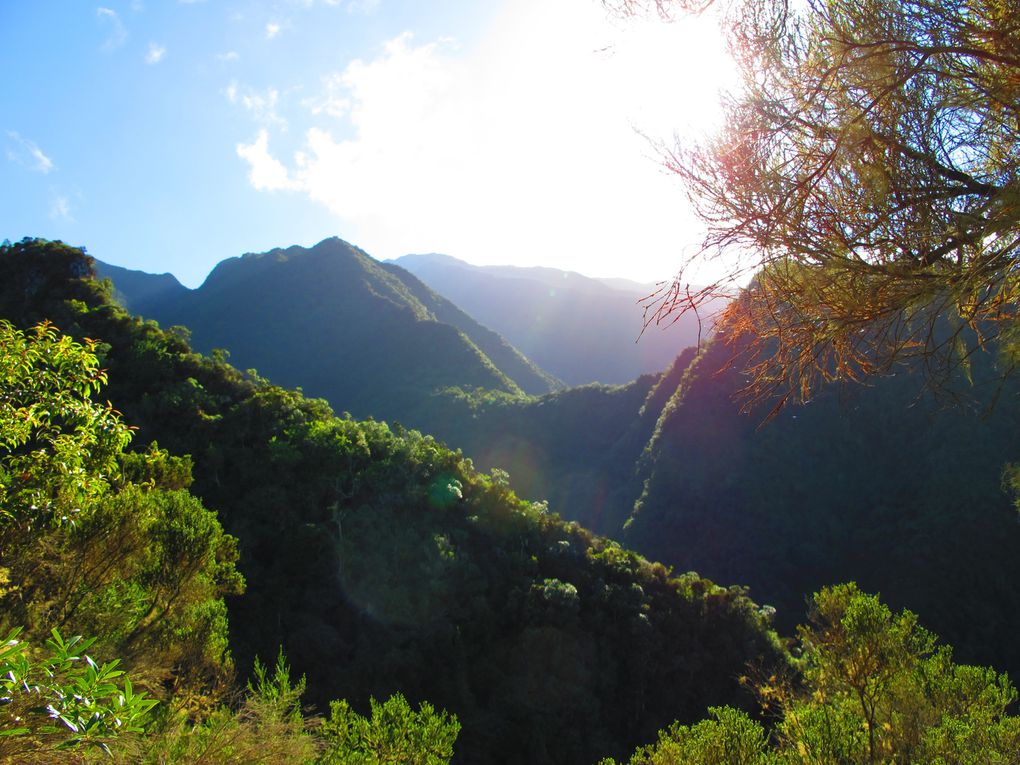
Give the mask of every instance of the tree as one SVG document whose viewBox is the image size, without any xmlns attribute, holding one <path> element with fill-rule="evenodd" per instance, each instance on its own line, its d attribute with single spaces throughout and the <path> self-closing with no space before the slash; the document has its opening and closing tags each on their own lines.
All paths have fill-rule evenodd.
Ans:
<svg viewBox="0 0 1020 765">
<path fill-rule="evenodd" d="M 98 663 L 84 653 L 96 640 L 75 636 L 65 640 L 56 629 L 52 630 L 42 656 L 35 655 L 26 642 L 18 639 L 21 630 L 17 628 L 8 632 L 0 645 L 0 756 L 1 762 L 67 762 L 66 756 L 50 755 L 57 750 L 63 752 L 98 748 L 110 753 L 109 744 L 123 735 L 144 733 L 149 712 L 158 702 L 132 690 L 131 682 L 118 667 L 120 660 Z"/>
<path fill-rule="evenodd" d="M 657 743 L 637 750 L 629 765 L 676 765 L 693 762 L 721 765 L 767 765 L 819 763 L 1014 763 L 1020 747 L 1020 717 L 1011 714 L 1018 695 L 1006 676 L 989 669 L 954 664 L 950 647 L 937 645 L 935 637 L 918 625 L 916 616 L 907 610 L 895 615 L 876 597 L 861 592 L 851 583 L 821 590 L 814 597 L 809 623 L 799 628 L 802 657 L 802 681 L 798 684 L 774 676 L 754 682 L 765 713 L 776 717 L 772 735 L 743 712 L 728 708 L 710 709 L 713 718 L 689 727 L 675 724 L 661 734 Z M 604 760 L 600 765 L 616 765 L 614 760 Z"/>
<path fill-rule="evenodd" d="M 321 727 L 321 734 L 327 743 L 327 750 L 319 760 L 320 765 L 448 765 L 453 755 L 453 746 L 461 727 L 456 718 L 443 711 L 437 712 L 429 703 L 423 702 L 416 713 L 404 697 L 398 693 L 382 704 L 371 698 L 371 717 L 364 717 L 355 712 L 346 701 L 331 701 L 329 719 L 324 721 Z"/>
<path fill-rule="evenodd" d="M 1013 0 L 830 0 L 735 2 L 727 6 L 729 42 L 742 77 L 741 91 L 726 98 L 726 126 L 712 139 L 666 151 L 666 163 L 682 180 L 707 233 L 698 257 L 725 259 L 729 272 L 725 279 L 693 294 L 683 287 L 683 272 L 650 306 L 650 322 L 692 309 L 752 274 L 753 279 L 726 311 L 726 335 L 755 338 L 748 363 L 752 401 L 779 393 L 780 401 L 807 399 L 819 384 L 834 379 L 860 379 L 916 357 L 924 360 L 930 382 L 943 383 L 978 349 L 996 340 L 1000 347 L 1020 347 L 1020 108 L 1020 15 Z M 699 6 L 683 0 L 609 1 L 623 12 L 655 6 L 662 12 Z"/>
<path fill-rule="evenodd" d="M 58 526 L 75 521 L 75 517 L 105 492 L 110 474 L 116 472 L 117 459 L 131 438 L 130 430 L 111 408 L 93 401 L 91 396 L 107 379 L 93 351 L 94 343 L 78 344 L 45 322 L 26 334 L 15 329 L 6 321 L 0 320 L 0 501 L 0 542 L 9 548 L 12 536 L 39 524 Z"/>
</svg>

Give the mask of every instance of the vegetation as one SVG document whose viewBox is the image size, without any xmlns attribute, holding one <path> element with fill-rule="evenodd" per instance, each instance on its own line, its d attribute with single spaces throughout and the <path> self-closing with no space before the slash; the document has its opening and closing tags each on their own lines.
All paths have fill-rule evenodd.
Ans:
<svg viewBox="0 0 1020 765">
<path fill-rule="evenodd" d="M 667 154 L 667 165 L 682 179 L 708 232 L 702 255 L 737 263 L 726 279 L 753 281 L 728 311 L 732 337 L 745 333 L 754 338 L 748 392 L 753 401 L 779 394 L 780 401 L 809 399 L 823 382 L 887 372 L 898 362 L 921 357 L 932 382 L 940 385 L 992 338 L 1012 352 L 1017 342 L 1018 275 L 1014 266 L 1020 244 L 1020 123 L 1017 119 L 1020 25 L 1014 4 L 995 0 L 812 0 L 797 4 L 773 0 L 729 4 L 729 39 L 742 75 L 740 90 L 727 102 L 728 118 L 721 134 L 699 145 L 678 146 Z M 681 276 L 659 304 L 660 314 L 688 310 L 723 287 L 715 284 L 691 298 L 680 287 Z M 709 3 L 654 0 L 661 11 Z M 623 0 L 613 5 L 631 10 L 651 3 Z"/>
<path fill-rule="evenodd" d="M 738 346 L 716 340 L 694 361 L 662 411 L 639 467 L 643 488 L 623 538 L 643 554 L 671 565 L 690 567 L 718 581 L 737 581 L 749 586 L 756 599 L 777 608 L 776 624 L 783 632 L 793 630 L 807 596 L 828 584 L 856 579 L 865 590 L 882 593 L 894 608 L 911 608 L 952 645 L 966 662 L 992 664 L 1013 674 L 1020 670 L 1020 656 L 1013 636 L 1020 625 L 1013 617 L 1020 605 L 1020 592 L 1011 583 L 1020 572 L 1016 555 L 1020 532 L 1011 498 L 1001 487 L 1004 466 L 1020 459 L 1015 436 L 1018 425 L 1017 380 L 1001 388 L 996 368 L 975 361 L 970 397 L 951 406 L 932 395 L 917 396 L 916 379 L 908 374 L 872 378 L 870 386 L 832 386 L 806 405 L 789 406 L 763 427 L 760 409 L 743 415 L 733 400 L 746 381 Z M 993 415 L 986 411 L 997 400 Z"/>
<path fill-rule="evenodd" d="M 455 718 L 451 719 L 444 713 L 437 713 L 427 702 L 415 713 L 402 695 L 397 694 L 383 704 L 370 699 L 371 715 L 367 718 L 355 713 L 347 702 L 331 702 L 329 719 L 323 722 L 321 733 L 329 744 L 329 749 L 319 762 L 323 765 L 383 765 L 387 763 L 405 763 L 409 765 L 446 765 L 453 755 L 453 745 L 460 727 Z"/>
<path fill-rule="evenodd" d="M 586 763 L 628 751 L 674 719 L 694 720 L 708 704 L 750 704 L 736 679 L 749 663 L 780 667 L 787 660 L 763 613 L 737 587 L 723 588 L 691 573 L 680 577 L 513 495 L 502 472 L 481 476 L 462 456 L 421 434 L 376 422 L 334 417 L 328 406 L 191 352 L 181 331 L 169 332 L 127 315 L 92 278 L 83 253 L 60 244 L 26 240 L 0 252 L 0 313 L 27 327 L 47 316 L 75 337 L 102 338 L 92 347 L 110 376 L 106 392 L 136 429 L 123 491 L 140 497 L 177 492 L 173 507 L 195 518 L 198 496 L 235 539 L 247 591 L 227 598 L 230 628 L 228 647 L 244 677 L 258 656 L 274 656 L 281 645 L 298 675 L 308 677 L 303 699 L 321 711 L 342 694 L 354 710 L 371 713 L 371 700 L 402 696 L 423 711 L 425 701 L 458 717 L 457 757 L 479 763 L 511 761 Z M 259 727 L 280 731 L 281 745 L 303 747 L 304 728 L 256 690 L 224 709 L 214 664 L 195 674 L 190 697 L 175 695 L 161 720 L 167 744 L 152 743 L 187 762 L 204 740 L 227 763 Z M 109 646 L 125 659 L 136 631 L 113 624 L 82 633 L 121 636 Z M 226 627 L 223 611 L 206 605 L 207 644 Z M 204 533 L 181 545 L 153 545 L 153 555 L 163 556 L 211 537 Z M 100 616 L 118 591 L 98 599 L 82 588 Z M 161 612 L 144 624 L 152 634 L 170 627 Z M 195 568 L 152 565 L 166 577 Z M 117 517 L 135 520 L 125 493 Z M 172 670 L 151 687 L 175 688 Z M 189 496 L 181 482 L 189 466 L 195 473 Z M 135 759 L 157 761 L 160 756 L 143 747 Z M 108 610 L 142 619 L 149 613 L 113 608 Z M 211 565 L 227 565 L 224 554 L 203 558 Z M 182 658 L 176 665 L 182 678 L 193 665 Z M 168 454 L 192 454 L 192 464 Z M 191 582 L 224 581 L 223 575 Z"/>
<path fill-rule="evenodd" d="M 349 762 L 356 751 L 365 761 L 448 763 L 458 730 L 457 721 L 424 706 L 419 714 L 405 713 L 406 701 L 397 696 L 380 706 L 382 716 L 365 733 L 362 719 L 344 702 L 334 702 L 332 717 L 312 736 L 298 706 L 304 683 L 293 685 L 281 654 L 272 675 L 256 660 L 246 699 L 235 710 L 225 705 L 202 709 L 221 698 L 230 667 L 221 594 L 240 591 L 234 540 L 224 534 L 214 516 L 181 488 L 167 490 L 166 485 L 190 483 L 190 465 L 154 447 L 143 453 L 124 453 L 131 435 L 114 410 L 91 399 L 106 380 L 94 354 L 95 342 L 82 346 L 43 323 L 27 335 L 0 321 L 0 439 L 0 508 L 3 512 L 2 600 L 4 620 L 19 619 L 28 625 L 27 634 L 39 633 L 46 623 L 75 628 L 83 624 L 102 632 L 105 645 L 77 636 L 65 639 L 54 625 L 41 652 L 21 638 L 23 627 L 11 628 L 0 647 L 0 762 L 62 762 L 70 750 L 84 758 L 94 748 L 133 762 Z M 158 700 L 138 691 L 120 668 L 123 659 L 98 660 L 86 653 L 91 648 L 120 651 L 136 677 L 170 706 L 160 715 L 150 715 Z"/>
<path fill-rule="evenodd" d="M 631 511 L 641 487 L 634 467 L 653 431 L 658 412 L 654 404 L 643 412 L 651 388 L 659 385 L 659 376 L 646 375 L 626 386 L 587 385 L 537 397 L 524 398 L 483 391 L 452 388 L 435 395 L 426 417 L 432 434 L 470 455 L 475 465 L 483 470 L 500 469 L 508 471 L 510 483 L 518 495 L 538 501 L 547 501 L 559 514 L 597 533 L 617 535 Z"/>
<path fill-rule="evenodd" d="M 754 680 L 764 712 L 776 721 L 771 734 L 760 723 L 731 708 L 714 708 L 710 719 L 691 726 L 675 725 L 662 732 L 656 744 L 640 748 L 630 760 L 631 765 L 674 765 L 697 762 L 706 765 L 779 765 L 787 763 L 1004 763 L 1015 762 L 1020 748 L 1020 719 L 1014 713 L 1017 692 L 1006 677 L 984 668 L 954 664 L 950 647 L 937 645 L 935 637 L 918 625 L 916 616 L 908 611 L 895 615 L 875 597 L 863 594 L 853 584 L 824 589 L 815 595 L 809 624 L 799 628 L 802 680 L 795 684 L 787 678 L 768 677 Z"/>
<path fill-rule="evenodd" d="M 309 249 L 294 247 L 222 261 L 197 290 L 156 289 L 163 284 L 138 283 L 137 275 L 111 270 L 131 305 L 133 311 L 166 325 L 186 325 L 197 349 L 210 353 L 217 348 L 228 349 L 232 360 L 243 369 L 255 368 L 277 382 L 328 399 L 337 410 L 420 426 L 433 391 L 451 386 L 481 387 L 513 394 L 546 393 L 559 385 L 491 331 L 484 328 L 402 269 L 382 265 L 347 243 L 333 237 Z"/>
<path fill-rule="evenodd" d="M 769 628 L 776 609 L 754 605 L 744 587 L 721 587 L 693 572 L 680 576 L 515 495 L 503 470 L 485 473 L 431 437 L 376 421 L 334 416 L 328 405 L 190 351 L 183 329 L 167 330 L 128 315 L 92 277 L 84 253 L 57 243 L 28 240 L 0 248 L 0 314 L 28 330 L 0 321 L 0 535 L 0 629 L 7 635 L 0 715 L 0 762 L 106 758 L 125 763 L 306 763 L 593 762 L 637 751 L 631 762 L 1010 762 L 1020 747 L 1014 692 L 1004 674 L 956 664 L 911 613 L 896 614 L 852 585 L 821 588 L 792 658 Z M 658 550 L 778 597 L 780 623 L 787 623 L 804 592 L 853 576 L 899 603 L 921 604 L 923 618 L 951 636 L 965 660 L 1015 667 L 1017 528 L 999 478 L 1016 430 L 1013 390 L 996 384 L 997 416 L 983 420 L 914 396 L 910 381 L 898 377 L 784 410 L 764 429 L 730 400 L 742 379 L 731 346 L 716 341 L 700 354 L 686 353 L 664 374 L 617 388 L 592 386 L 527 401 L 511 391 L 446 390 L 435 402 L 450 402 L 451 427 L 480 440 L 500 431 L 544 449 L 548 485 L 567 485 L 571 467 L 595 466 L 591 480 L 619 481 L 620 497 L 640 487 L 630 474 L 636 453 L 645 491 L 627 532 L 644 550 Z M 970 371 L 978 402 L 997 370 L 975 362 Z"/>
</svg>

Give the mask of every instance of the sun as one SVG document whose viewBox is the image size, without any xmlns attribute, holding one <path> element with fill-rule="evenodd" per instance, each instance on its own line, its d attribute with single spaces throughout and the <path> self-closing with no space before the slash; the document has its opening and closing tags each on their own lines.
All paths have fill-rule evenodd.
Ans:
<svg viewBox="0 0 1020 765">
<path fill-rule="evenodd" d="M 627 84 L 624 108 L 637 130 L 654 139 L 692 139 L 715 131 L 721 124 L 723 116 L 721 93 L 736 87 L 738 80 L 736 64 L 729 52 L 718 21 L 713 14 L 682 18 L 668 24 L 656 18 L 637 18 L 613 21 L 615 40 L 610 50 L 618 77 Z"/>
</svg>

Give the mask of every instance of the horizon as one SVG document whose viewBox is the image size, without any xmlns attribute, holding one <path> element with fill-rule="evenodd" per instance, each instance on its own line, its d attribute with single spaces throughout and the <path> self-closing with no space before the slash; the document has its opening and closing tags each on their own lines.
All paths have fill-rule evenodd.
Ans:
<svg viewBox="0 0 1020 765">
<path fill-rule="evenodd" d="M 155 276 L 171 276 L 186 288 L 193 290 L 201 287 L 219 264 L 231 259 L 262 255 L 278 250 L 285 250 L 295 246 L 310 249 L 330 239 L 336 239 L 357 249 L 377 263 L 400 265 L 400 260 L 405 257 L 436 257 L 452 260 L 472 268 L 485 269 L 518 268 L 523 270 L 536 269 L 548 269 L 604 283 L 614 281 L 629 282 L 637 286 L 654 286 L 661 283 L 636 280 L 614 274 L 594 275 L 575 270 L 542 265 L 526 265 L 510 263 L 496 263 L 480 264 L 439 252 L 420 252 L 408 253 L 394 258 L 380 259 L 337 234 L 307 245 L 300 244 L 282 245 L 255 252 L 245 252 L 223 258 L 212 265 L 209 270 L 194 286 L 186 284 L 174 270 L 153 271 L 113 263 L 89 251 L 87 246 L 63 242 L 70 246 L 82 249 L 87 256 L 106 265 Z"/>
<path fill-rule="evenodd" d="M 154 273 L 170 272 L 188 287 L 196 287 L 223 258 L 297 243 L 307 247 L 338 232 L 382 262 L 415 252 L 440 252 L 476 265 L 546 266 L 593 276 L 647 282 L 670 280 L 702 239 L 682 189 L 661 165 L 676 130 L 689 139 L 712 130 L 729 63 L 711 16 L 673 22 L 612 16 L 597 0 L 570 0 L 551 8 L 536 0 L 508 0 L 483 6 L 458 0 L 425 9 L 409 0 L 251 0 L 227 8 L 211 0 L 184 0 L 160 4 L 123 0 L 55 11 L 50 1 L 3 7 L 0 18 L 12 37 L 0 56 L 11 76 L 0 87 L 9 114 L 0 125 L 0 165 L 7 181 L 0 192 L 0 238 L 35 237 L 70 242 L 109 264 Z M 47 40 L 47 56 L 38 56 L 39 39 Z"/>
</svg>

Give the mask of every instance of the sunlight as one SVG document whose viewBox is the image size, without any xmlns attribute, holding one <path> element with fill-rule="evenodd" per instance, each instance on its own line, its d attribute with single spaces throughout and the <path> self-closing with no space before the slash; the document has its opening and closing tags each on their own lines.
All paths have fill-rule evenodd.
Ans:
<svg viewBox="0 0 1020 765">
<path fill-rule="evenodd" d="M 727 51 L 717 20 L 708 14 L 666 24 L 656 19 L 633 19 L 613 24 L 618 37 L 606 54 L 615 59 L 613 68 L 619 80 L 619 92 L 624 99 L 623 108 L 636 129 L 654 140 L 669 140 L 675 133 L 681 140 L 699 137 L 718 128 L 722 119 L 721 92 L 734 86 L 737 80 L 735 63 Z"/>
<path fill-rule="evenodd" d="M 250 178 L 268 189 L 297 189 L 328 208 L 344 225 L 345 232 L 378 258 L 395 258 L 408 252 L 445 252 L 478 264 L 550 265 L 591 275 L 625 275 L 638 280 L 670 280 L 682 264 L 684 253 L 701 241 L 700 225 L 693 220 L 681 186 L 663 167 L 664 152 L 678 140 L 690 140 L 711 131 L 720 121 L 719 90 L 734 78 L 715 18 L 686 19 L 669 25 L 646 19 L 617 19 L 587 0 L 570 0 L 558 5 L 522 0 L 507 4 L 474 46 L 402 35 L 389 41 L 375 58 L 351 61 L 344 70 L 326 76 L 327 92 L 312 101 L 316 119 L 292 161 L 259 143 L 238 145 L 238 153 L 252 164 Z M 338 110 L 323 109 L 323 103 L 343 104 Z"/>
</svg>

